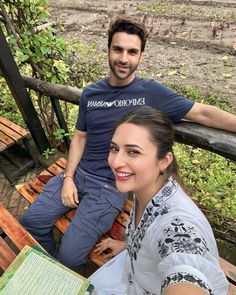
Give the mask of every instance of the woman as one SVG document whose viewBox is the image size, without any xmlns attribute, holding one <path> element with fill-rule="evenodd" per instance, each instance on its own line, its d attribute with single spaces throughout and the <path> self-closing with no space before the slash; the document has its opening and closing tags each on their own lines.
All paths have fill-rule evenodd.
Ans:
<svg viewBox="0 0 236 295">
<path fill-rule="evenodd" d="M 132 191 L 134 195 L 134 207 L 131 213 L 131 219 L 126 231 L 126 241 L 115 241 L 111 239 L 107 239 L 98 244 L 96 250 L 98 254 L 109 248 L 111 253 L 106 257 L 115 256 L 112 260 L 107 263 L 91 276 L 90 278 L 95 287 L 95 295 L 118 294 L 131 294 L 135 295 L 144 294 L 204 295 L 209 294 L 222 295 L 227 293 L 228 283 L 219 265 L 219 258 L 216 243 L 210 225 L 200 210 L 186 194 L 181 186 L 176 163 L 172 148 L 174 137 L 172 126 L 169 120 L 156 110 L 149 107 L 142 107 L 124 116 L 118 124 L 111 142 L 108 161 L 116 178 L 117 189 L 122 192 Z"/>
</svg>

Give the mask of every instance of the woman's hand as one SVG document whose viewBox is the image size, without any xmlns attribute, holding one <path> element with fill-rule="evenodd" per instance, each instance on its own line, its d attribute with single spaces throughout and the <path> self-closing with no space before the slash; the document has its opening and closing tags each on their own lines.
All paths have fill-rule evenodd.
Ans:
<svg viewBox="0 0 236 295">
<path fill-rule="evenodd" d="M 101 242 L 96 245 L 96 249 L 94 251 L 99 255 L 100 255 L 106 250 L 110 251 L 109 252 L 108 254 L 105 254 L 105 258 L 108 259 L 113 258 L 111 257 L 115 256 L 125 249 L 125 243 L 124 241 L 120 241 L 114 240 L 110 238 L 108 238 L 101 241 Z"/>
</svg>

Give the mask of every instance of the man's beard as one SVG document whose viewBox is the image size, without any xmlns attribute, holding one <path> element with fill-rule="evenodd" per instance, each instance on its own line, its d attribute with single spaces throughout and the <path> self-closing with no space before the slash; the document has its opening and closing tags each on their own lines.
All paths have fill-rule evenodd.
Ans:
<svg viewBox="0 0 236 295">
<path fill-rule="evenodd" d="M 112 72 L 116 78 L 120 80 L 124 80 L 131 76 L 136 70 L 138 66 L 138 64 L 134 67 L 130 66 L 126 67 L 128 68 L 128 71 L 127 72 L 123 74 L 117 71 L 116 67 L 117 65 L 121 65 L 126 66 L 126 65 L 119 62 L 116 62 L 116 60 L 113 64 L 109 58 L 109 65 Z"/>
</svg>

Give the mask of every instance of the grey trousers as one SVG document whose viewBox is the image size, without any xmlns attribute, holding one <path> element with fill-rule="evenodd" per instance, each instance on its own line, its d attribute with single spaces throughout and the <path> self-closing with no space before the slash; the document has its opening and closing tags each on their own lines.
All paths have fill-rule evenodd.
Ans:
<svg viewBox="0 0 236 295">
<path fill-rule="evenodd" d="M 61 215 L 67 212 L 70 208 L 63 206 L 61 199 L 62 179 L 61 174 L 54 177 L 47 183 L 44 190 L 37 199 L 21 217 L 20 222 L 31 235 L 52 255 L 65 265 L 72 269 L 77 270 L 79 267 L 87 262 L 88 255 L 100 236 L 108 231 L 111 227 L 116 216 L 122 208 L 127 195 L 116 190 L 114 184 L 110 183 L 106 179 L 89 174 L 78 167 L 75 174 L 74 181 L 78 190 L 80 202 L 70 224 L 62 238 L 61 245 L 57 254 L 55 242 L 52 233 L 52 229 L 55 222 Z"/>
</svg>

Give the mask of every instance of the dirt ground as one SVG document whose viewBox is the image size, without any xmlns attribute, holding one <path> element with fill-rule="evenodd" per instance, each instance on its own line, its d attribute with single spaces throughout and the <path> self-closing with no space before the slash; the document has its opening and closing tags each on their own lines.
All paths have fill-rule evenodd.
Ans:
<svg viewBox="0 0 236 295">
<path fill-rule="evenodd" d="M 225 96 L 236 108 L 236 0 L 217 0 L 213 1 L 187 0 L 177 0 L 155 1 L 151 0 L 141 1 L 130 0 L 124 1 L 90 0 L 86 1 L 78 0 L 49 0 L 50 21 L 61 22 L 65 25 L 61 34 L 71 41 L 79 40 L 89 42 L 96 41 L 98 48 L 104 55 L 103 65 L 107 67 L 106 55 L 107 45 L 107 31 L 110 20 L 118 14 L 127 14 L 144 21 L 149 31 L 149 38 L 146 48 L 144 58 L 139 68 L 139 72 L 143 75 L 154 78 L 164 83 L 173 83 L 192 87 L 206 94 L 217 93 L 219 97 Z M 155 6 L 158 13 L 145 10 Z"/>
</svg>

